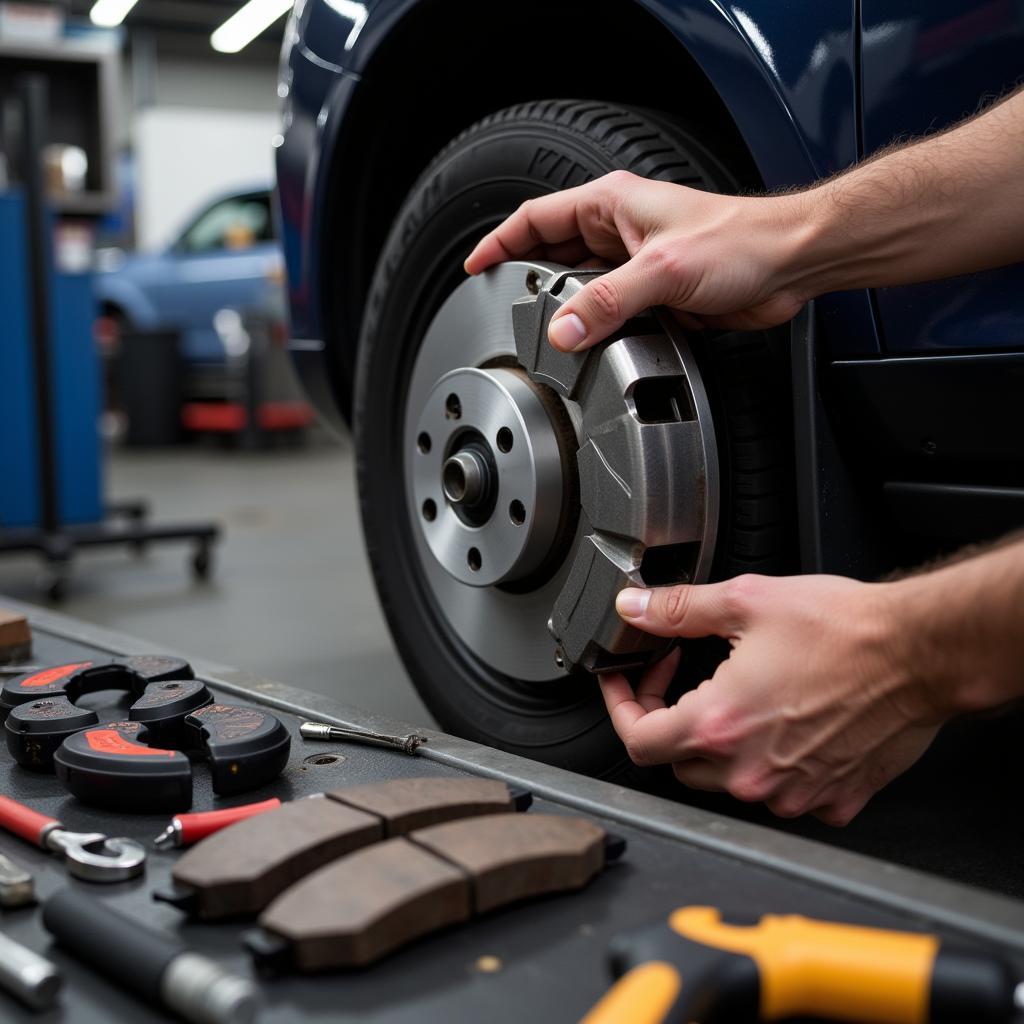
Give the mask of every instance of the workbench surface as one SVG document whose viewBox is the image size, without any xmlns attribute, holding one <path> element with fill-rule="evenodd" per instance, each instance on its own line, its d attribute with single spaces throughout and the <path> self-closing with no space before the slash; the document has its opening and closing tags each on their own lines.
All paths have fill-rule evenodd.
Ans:
<svg viewBox="0 0 1024 1024">
<path fill-rule="evenodd" d="M 582 892 L 517 906 L 422 940 L 363 972 L 261 981 L 264 1021 L 499 1022 L 564 1022 L 577 1020 L 610 984 L 604 951 L 615 933 L 647 923 L 680 904 L 711 904 L 748 913 L 789 912 L 889 927 L 933 929 L 964 943 L 1002 948 L 1024 972 L 1024 903 L 766 829 L 561 771 L 427 730 L 429 744 L 417 757 L 355 745 L 306 742 L 297 733 L 302 718 L 406 732 L 414 730 L 238 671 L 194 659 L 196 670 L 226 702 L 268 705 L 292 729 L 293 745 L 289 765 L 275 784 L 228 801 L 213 798 L 204 766 L 196 766 L 194 811 L 275 796 L 288 800 L 337 787 L 398 777 L 476 773 L 533 789 L 536 812 L 586 814 L 628 841 L 626 855 Z M 145 877 L 109 886 L 70 881 L 60 862 L 10 835 L 0 833 L 0 850 L 34 873 L 40 899 L 71 883 L 155 928 L 163 928 L 237 972 L 252 974 L 250 961 L 238 943 L 246 923 L 190 924 L 174 908 L 151 901 L 150 892 L 167 884 L 177 852 L 151 852 Z M 34 1015 L 0 992 L 0 1021 L 72 1024 L 143 1023 L 167 1018 L 78 964 L 51 943 L 35 907 L 3 913 L 0 926 L 15 939 L 56 960 L 66 977 L 59 1009 Z M 97 830 L 149 842 L 168 822 L 169 815 L 123 815 L 88 808 L 64 793 L 54 777 L 21 771 L 5 754 L 0 761 L 0 791 L 56 817 L 73 830 Z M 152 646 L 21 605 L 32 616 L 35 635 L 33 663 L 50 664 L 99 655 L 151 652 Z M 482 970 L 478 964 L 482 956 L 497 958 L 498 970 Z M 317 754 L 338 755 L 336 760 L 317 765 Z"/>
</svg>

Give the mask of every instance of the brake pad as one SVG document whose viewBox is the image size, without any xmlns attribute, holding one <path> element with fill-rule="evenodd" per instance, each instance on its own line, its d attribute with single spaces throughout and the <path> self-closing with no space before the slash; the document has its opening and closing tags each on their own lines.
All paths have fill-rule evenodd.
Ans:
<svg viewBox="0 0 1024 1024">
<path fill-rule="evenodd" d="M 8 680 L 0 691 L 0 708 L 6 716 L 5 729 L 8 750 L 17 763 L 30 770 L 53 771 L 53 755 L 64 739 L 84 728 L 101 724 L 96 711 L 78 707 L 75 702 L 83 695 L 100 690 L 123 689 L 136 698 L 129 710 L 129 718 L 146 724 L 148 742 L 158 746 L 179 746 L 182 723 L 188 713 L 213 701 L 213 696 L 203 683 L 195 679 L 188 663 L 180 659 L 161 656 L 139 656 L 100 663 L 82 662 L 58 666 Z"/>
<path fill-rule="evenodd" d="M 259 917 L 258 928 L 247 934 L 244 941 L 260 967 L 270 972 L 294 969 L 305 972 L 366 966 L 406 944 L 429 933 L 525 899 L 580 889 L 623 851 L 625 842 L 610 836 L 599 826 L 584 819 L 558 816 L 498 814 L 440 824 L 360 850 L 315 871 L 280 895 Z"/>
<path fill-rule="evenodd" d="M 65 739 L 52 757 L 58 778 L 74 796 L 86 803 L 129 811 L 180 811 L 190 808 L 192 800 L 191 759 L 179 750 L 163 749 L 153 743 L 152 727 L 146 721 L 123 721 L 78 731 Z M 178 734 L 180 746 L 208 761 L 213 789 L 221 797 L 256 788 L 276 778 L 285 766 L 290 750 L 290 735 L 282 723 L 272 715 L 253 708 L 210 703 L 184 718 Z M 154 711 L 152 705 L 141 710 Z"/>
<path fill-rule="evenodd" d="M 155 893 L 155 897 L 205 919 L 256 914 L 294 882 L 330 862 L 361 847 L 432 824 L 529 806 L 529 793 L 516 798 L 503 782 L 481 779 L 452 777 L 396 779 L 381 783 L 334 790 L 323 795 L 290 802 L 271 812 L 236 823 L 204 839 L 180 858 L 172 871 L 174 889 Z"/>
</svg>

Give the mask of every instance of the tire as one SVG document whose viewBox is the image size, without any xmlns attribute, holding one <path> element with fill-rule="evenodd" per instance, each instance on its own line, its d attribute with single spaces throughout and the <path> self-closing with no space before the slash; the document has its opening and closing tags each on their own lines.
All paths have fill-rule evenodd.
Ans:
<svg viewBox="0 0 1024 1024">
<path fill-rule="evenodd" d="M 398 650 L 421 697 L 446 731 L 506 750 L 603 778 L 621 778 L 631 766 L 611 728 L 592 677 L 563 679 L 551 686 L 511 679 L 478 660 L 456 637 L 421 579 L 406 509 L 402 467 L 402 425 L 405 396 L 416 352 L 434 313 L 463 278 L 462 263 L 475 241 L 528 198 L 575 185 L 621 167 L 641 175 L 715 191 L 732 191 L 736 186 L 726 169 L 680 126 L 657 114 L 600 103 L 562 100 L 523 104 L 489 116 L 463 133 L 444 149 L 415 184 L 394 223 L 373 277 L 359 344 L 353 420 L 363 530 L 379 596 Z M 705 374 L 721 447 L 722 503 L 714 576 L 725 576 L 748 570 L 778 571 L 785 546 L 783 498 L 786 474 L 781 466 L 788 394 L 769 387 L 771 373 L 779 371 L 764 335 L 722 336 L 697 354 Z M 683 660 L 702 665 L 700 679 L 721 653 Z"/>
</svg>

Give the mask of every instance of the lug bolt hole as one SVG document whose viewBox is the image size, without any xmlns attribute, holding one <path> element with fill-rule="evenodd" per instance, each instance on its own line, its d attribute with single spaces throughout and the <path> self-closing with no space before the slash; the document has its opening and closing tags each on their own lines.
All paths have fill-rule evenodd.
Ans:
<svg viewBox="0 0 1024 1024">
<path fill-rule="evenodd" d="M 469 549 L 467 557 L 468 564 L 471 570 L 475 572 L 480 570 L 482 565 L 482 560 L 481 555 L 478 549 L 474 547 Z"/>
<path fill-rule="evenodd" d="M 497 433 L 496 438 L 496 443 L 499 450 L 503 453 L 507 453 L 513 448 L 514 438 L 511 430 L 506 427 L 501 427 Z"/>
<path fill-rule="evenodd" d="M 525 521 L 526 515 L 526 511 L 522 502 L 518 500 L 514 500 L 510 503 L 509 510 L 509 515 L 513 524 L 520 527 Z"/>
<path fill-rule="evenodd" d="M 529 293 L 535 295 L 539 292 L 541 285 L 540 276 L 536 270 L 530 270 L 526 276 L 526 287 Z"/>
<path fill-rule="evenodd" d="M 432 444 L 430 435 L 426 432 L 422 432 L 418 435 L 417 442 L 417 446 L 420 453 L 426 454 L 430 452 Z"/>
<path fill-rule="evenodd" d="M 435 502 L 431 499 L 427 498 L 423 503 L 422 508 L 422 514 L 425 520 L 432 522 L 436 518 L 437 510 Z"/>
<path fill-rule="evenodd" d="M 445 403 L 446 417 L 452 420 L 457 420 L 461 418 L 461 403 L 457 394 L 452 393 L 448 395 Z"/>
</svg>

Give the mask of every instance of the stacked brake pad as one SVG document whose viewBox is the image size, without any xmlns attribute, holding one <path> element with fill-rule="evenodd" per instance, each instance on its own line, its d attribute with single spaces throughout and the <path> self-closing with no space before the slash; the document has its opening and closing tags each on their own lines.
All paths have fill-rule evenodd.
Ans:
<svg viewBox="0 0 1024 1024">
<path fill-rule="evenodd" d="M 264 969 L 310 971 L 366 965 L 417 937 L 519 900 L 582 887 L 623 849 L 589 820 L 556 816 L 514 814 L 515 800 L 503 782 L 465 778 L 418 778 L 340 789 L 323 796 L 303 799 L 238 823 L 207 838 L 182 857 L 173 870 L 175 890 L 155 895 L 207 920 L 262 913 L 246 944 Z"/>
<path fill-rule="evenodd" d="M 281 773 L 290 751 L 290 734 L 277 718 L 258 709 L 216 703 L 206 684 L 196 679 L 188 662 L 161 654 L 65 664 L 9 679 L 0 690 L 0 707 L 9 751 L 20 766 L 36 771 L 55 771 L 66 788 L 82 801 L 126 810 L 179 811 L 192 805 L 192 770 L 187 751 L 200 755 L 210 766 L 213 790 L 220 795 L 231 795 L 263 785 Z M 114 689 L 127 691 L 132 699 L 127 721 L 102 723 L 95 711 L 76 704 L 87 693 Z"/>
</svg>

